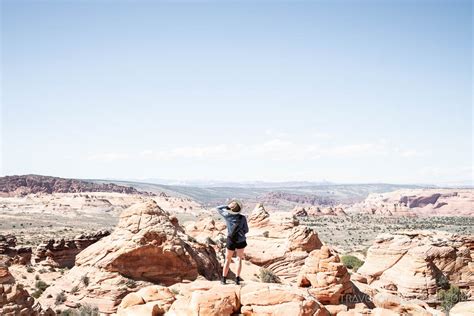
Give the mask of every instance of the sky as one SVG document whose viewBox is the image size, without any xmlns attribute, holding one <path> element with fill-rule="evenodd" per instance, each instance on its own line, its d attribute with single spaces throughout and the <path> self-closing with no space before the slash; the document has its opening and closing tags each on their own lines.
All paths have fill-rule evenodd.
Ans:
<svg viewBox="0 0 474 316">
<path fill-rule="evenodd" d="M 231 181 L 330 181 L 342 183 L 386 182 L 393 183 L 473 184 L 472 107 L 472 1 L 188 1 L 26 1 L 1 0 L 1 175 L 37 174 L 79 178 L 214 180 Z"/>
</svg>

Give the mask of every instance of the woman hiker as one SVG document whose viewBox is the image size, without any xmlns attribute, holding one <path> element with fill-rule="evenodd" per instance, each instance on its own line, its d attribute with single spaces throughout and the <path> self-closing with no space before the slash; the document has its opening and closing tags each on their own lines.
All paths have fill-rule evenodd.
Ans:
<svg viewBox="0 0 474 316">
<path fill-rule="evenodd" d="M 234 252 L 236 253 L 237 259 L 237 267 L 235 283 L 239 285 L 241 280 L 240 277 L 242 262 L 241 262 L 244 258 L 244 250 L 247 245 L 245 234 L 249 231 L 246 217 L 241 214 L 242 209 L 242 205 L 238 200 L 233 200 L 227 205 L 217 207 L 217 211 L 223 216 L 226 222 L 227 228 L 226 255 L 221 282 L 222 284 L 226 284 L 226 279 Z"/>
</svg>

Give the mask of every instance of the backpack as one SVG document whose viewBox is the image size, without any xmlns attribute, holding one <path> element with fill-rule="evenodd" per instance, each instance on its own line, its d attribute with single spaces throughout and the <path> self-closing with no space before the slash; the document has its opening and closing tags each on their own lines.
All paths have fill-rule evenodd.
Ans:
<svg viewBox="0 0 474 316">
<path fill-rule="evenodd" d="M 239 214 L 238 217 L 238 219 L 236 223 L 233 227 L 231 231 L 231 232 L 228 237 L 229 237 L 232 242 L 237 242 L 238 238 L 239 228 L 242 221 L 243 215 Z"/>
</svg>

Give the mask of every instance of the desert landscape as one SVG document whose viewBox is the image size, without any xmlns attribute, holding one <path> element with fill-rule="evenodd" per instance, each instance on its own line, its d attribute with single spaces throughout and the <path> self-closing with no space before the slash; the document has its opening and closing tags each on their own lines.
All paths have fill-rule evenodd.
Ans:
<svg viewBox="0 0 474 316">
<path fill-rule="evenodd" d="M 243 201 L 250 228 L 243 266 L 241 285 L 219 283 L 224 256 L 226 231 L 225 224 L 214 209 L 187 196 L 185 185 L 177 192 L 168 189 L 160 192 L 156 186 L 148 185 L 149 191 L 112 183 L 28 175 L 0 178 L 0 221 L 1 315 L 328 315 L 446 315 L 471 315 L 474 310 L 474 189 L 415 188 L 373 193 L 347 204 L 347 198 L 327 200 L 311 194 L 285 193 L 284 189 L 269 188 L 261 202 L 256 202 L 262 197 L 260 189 Z M 225 192 L 239 194 L 241 188 L 226 187 Z M 332 188 L 333 195 L 339 194 L 336 188 Z M 230 273 L 236 272 L 233 262 Z M 188 190 L 195 195 L 196 187 Z"/>
<path fill-rule="evenodd" d="M 273 0 L 253 1 L 179 0 L 0 0 L 0 316 L 474 316 L 473 40 L 473 0 Z"/>
</svg>

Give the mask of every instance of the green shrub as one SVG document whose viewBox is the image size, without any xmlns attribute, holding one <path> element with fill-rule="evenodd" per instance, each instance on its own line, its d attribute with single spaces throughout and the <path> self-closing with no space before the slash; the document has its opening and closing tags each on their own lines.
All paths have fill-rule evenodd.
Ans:
<svg viewBox="0 0 474 316">
<path fill-rule="evenodd" d="M 35 271 L 33 267 L 29 266 L 28 266 L 26 270 L 28 273 L 31 273 Z"/>
<path fill-rule="evenodd" d="M 448 278 L 441 272 L 436 276 L 436 285 L 439 287 L 437 288 L 445 289 L 443 290 L 449 289 L 450 286 Z"/>
<path fill-rule="evenodd" d="M 38 280 L 35 284 L 35 286 L 37 289 L 42 291 L 42 292 L 48 288 L 49 286 L 47 283 L 41 280 Z"/>
<path fill-rule="evenodd" d="M 71 290 L 70 293 L 74 293 L 78 292 L 79 288 L 76 284 Z"/>
<path fill-rule="evenodd" d="M 448 313 L 455 304 L 461 301 L 465 301 L 467 299 L 467 295 L 463 292 L 456 286 L 451 285 L 448 290 L 441 289 L 443 290 L 438 291 L 438 298 L 441 302 L 441 306 L 444 311 Z"/>
<path fill-rule="evenodd" d="M 270 270 L 265 268 L 261 268 L 259 271 L 259 277 L 262 283 L 281 283 L 280 279 L 279 278 L 274 272 Z"/>
<path fill-rule="evenodd" d="M 81 277 L 81 282 L 86 286 L 90 285 L 89 284 L 89 277 L 86 275 L 85 275 Z"/>
<path fill-rule="evenodd" d="M 55 302 L 56 305 L 59 305 L 66 301 L 66 296 L 64 292 L 65 291 L 62 291 L 56 295 Z"/>
<path fill-rule="evenodd" d="M 82 316 L 99 316 L 99 312 L 98 307 L 87 304 L 83 304 L 79 309 L 79 315 Z"/>
<path fill-rule="evenodd" d="M 128 279 L 125 284 L 128 288 L 133 288 L 137 287 L 137 283 L 136 281 L 132 279 Z"/>
<path fill-rule="evenodd" d="M 43 291 L 38 289 L 39 290 L 34 291 L 31 295 L 33 297 L 37 299 L 42 295 Z"/>
<path fill-rule="evenodd" d="M 354 256 L 350 255 L 345 255 L 341 257 L 341 260 L 343 264 L 346 268 L 351 269 L 355 272 L 363 265 L 364 261 L 361 260 Z"/>
<path fill-rule="evenodd" d="M 268 238 L 269 236 L 269 231 L 264 231 L 262 235 L 264 236 L 262 237 Z"/>
</svg>

